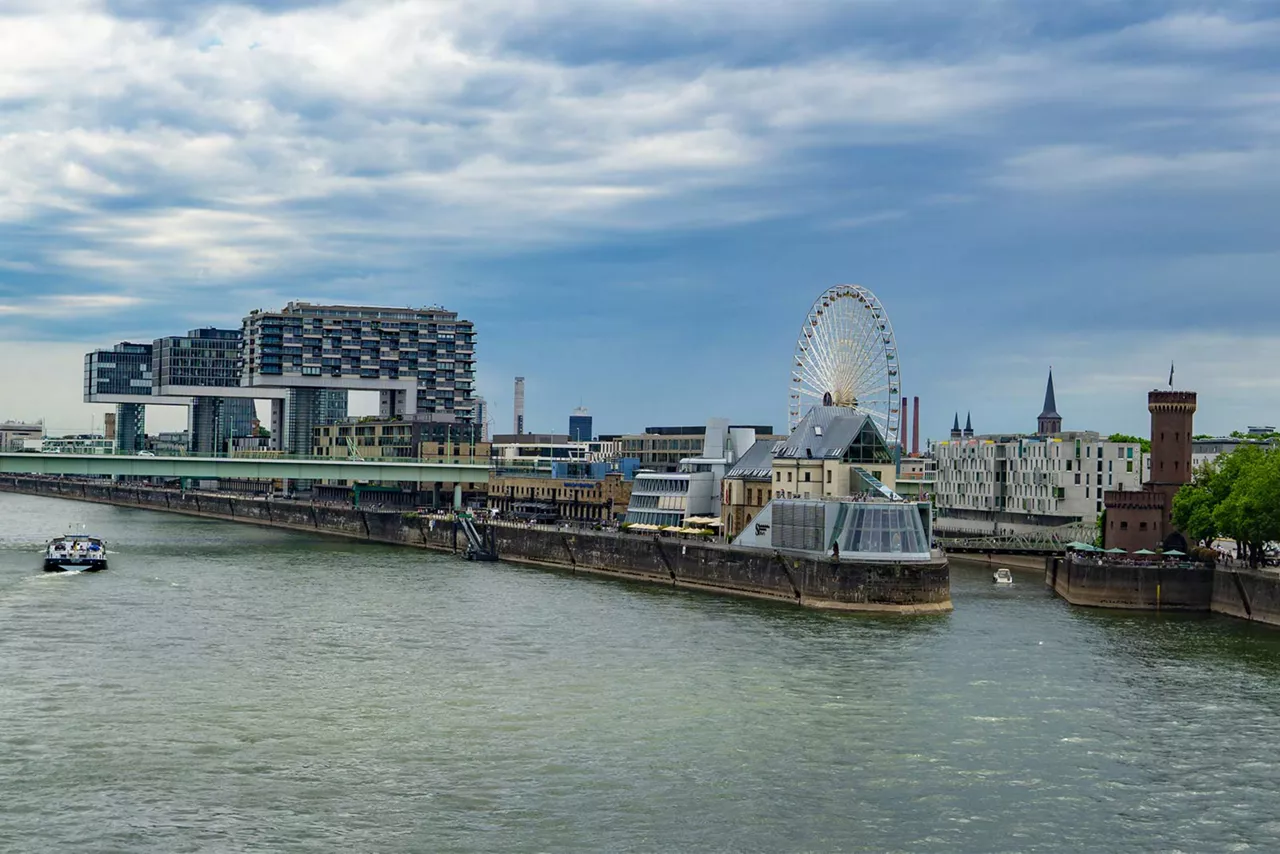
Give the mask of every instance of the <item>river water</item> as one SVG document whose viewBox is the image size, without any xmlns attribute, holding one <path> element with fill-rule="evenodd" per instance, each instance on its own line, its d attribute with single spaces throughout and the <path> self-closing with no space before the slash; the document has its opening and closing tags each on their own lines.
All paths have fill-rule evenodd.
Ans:
<svg viewBox="0 0 1280 854">
<path fill-rule="evenodd" d="M 157 513 L 2 494 L 0 535 L 0 851 L 184 852 L 757 851 L 1280 851 L 1280 632 L 1226 619 L 1114 614 L 1074 609 L 1051 597 L 1032 573 L 996 590 L 986 569 L 954 567 L 954 614 L 920 618 L 847 616 L 509 566 L 468 564 L 448 556 Z M 112 569 L 101 574 L 47 575 L 38 570 L 40 544 L 75 522 L 110 540 Z"/>
</svg>

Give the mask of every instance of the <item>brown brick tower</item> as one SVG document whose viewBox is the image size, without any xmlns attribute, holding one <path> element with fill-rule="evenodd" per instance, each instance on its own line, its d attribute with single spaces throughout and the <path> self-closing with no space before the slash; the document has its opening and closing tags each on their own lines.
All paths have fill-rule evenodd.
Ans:
<svg viewBox="0 0 1280 854">
<path fill-rule="evenodd" d="M 1195 392 L 1179 391 L 1151 391 L 1148 396 L 1148 408 L 1151 415 L 1151 475 L 1146 487 L 1165 495 L 1161 534 L 1162 542 L 1174 533 L 1171 516 L 1174 497 L 1182 485 L 1190 481 L 1192 476 L 1192 451 L 1193 417 L 1197 407 L 1197 396 Z"/>
<path fill-rule="evenodd" d="M 1141 492 L 1109 490 L 1104 495 L 1107 511 L 1104 545 L 1108 547 L 1118 546 L 1130 551 L 1138 549 L 1175 548 L 1186 551 L 1186 539 L 1173 527 L 1171 515 L 1174 497 L 1182 485 L 1190 481 L 1192 476 L 1192 451 L 1193 419 L 1197 406 L 1196 392 L 1153 389 L 1148 396 L 1148 408 L 1151 415 L 1151 473 Z"/>
</svg>

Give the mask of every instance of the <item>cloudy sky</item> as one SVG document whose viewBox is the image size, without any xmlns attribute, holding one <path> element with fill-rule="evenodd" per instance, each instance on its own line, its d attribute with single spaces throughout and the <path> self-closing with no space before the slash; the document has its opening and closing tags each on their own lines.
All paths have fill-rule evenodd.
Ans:
<svg viewBox="0 0 1280 854">
<path fill-rule="evenodd" d="M 977 0 L 736 2 L 672 0 L 473 0 L 221 3 L 198 0 L 0 0 L 0 418 L 46 417 L 53 430 L 86 428 L 96 409 L 79 402 L 82 352 L 124 339 L 145 340 L 202 325 L 237 325 L 247 311 L 297 298 L 398 305 L 445 304 L 478 325 L 480 383 L 500 430 L 509 429 L 512 376 L 527 376 L 529 427 L 563 430 L 572 407 L 586 404 L 604 432 L 727 416 L 736 421 L 785 424 L 790 355 L 809 304 L 826 287 L 847 281 L 871 287 L 889 310 L 901 350 L 905 393 L 923 397 L 923 433 L 943 435 L 957 408 L 981 430 L 1033 429 L 1048 365 L 1053 364 L 1066 428 L 1145 431 L 1145 390 L 1164 383 L 1173 358 L 1179 385 L 1200 390 L 1199 428 L 1209 432 L 1280 421 L 1280 4 L 1082 0 L 1058 4 Z"/>
</svg>

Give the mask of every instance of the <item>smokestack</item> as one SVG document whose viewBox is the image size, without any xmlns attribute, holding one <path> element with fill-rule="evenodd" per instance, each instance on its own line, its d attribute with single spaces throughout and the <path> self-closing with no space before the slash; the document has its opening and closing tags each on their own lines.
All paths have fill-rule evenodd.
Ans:
<svg viewBox="0 0 1280 854">
<path fill-rule="evenodd" d="M 904 396 L 901 400 L 900 419 L 901 430 L 900 435 L 900 445 L 903 456 L 906 454 L 908 446 L 908 437 L 909 433 L 907 420 L 908 410 L 908 399 Z"/>
<path fill-rule="evenodd" d="M 516 377 L 514 389 L 514 432 L 518 435 L 524 434 L 524 419 L 525 393 L 524 389 L 525 377 Z"/>
<path fill-rule="evenodd" d="M 913 404 L 912 415 L 913 419 L 912 428 L 912 446 L 911 451 L 912 455 L 919 455 L 919 450 L 920 398 L 916 395 L 913 399 Z"/>
</svg>

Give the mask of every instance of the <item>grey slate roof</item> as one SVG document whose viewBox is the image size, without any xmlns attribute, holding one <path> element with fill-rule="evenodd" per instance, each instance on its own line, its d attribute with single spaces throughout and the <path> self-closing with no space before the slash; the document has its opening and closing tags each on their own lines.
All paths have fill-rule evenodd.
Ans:
<svg viewBox="0 0 1280 854">
<path fill-rule="evenodd" d="M 772 462 L 775 448 L 782 443 L 777 441 L 756 441 L 723 477 L 728 478 L 767 480 L 772 479 Z"/>
<path fill-rule="evenodd" d="M 1057 413 L 1054 387 L 1053 382 L 1052 370 L 1050 369 L 1047 385 L 1043 410 L 1039 417 L 1042 418 L 1060 418 L 1061 416 Z"/>
<path fill-rule="evenodd" d="M 775 458 L 808 458 L 810 454 L 814 458 L 839 458 L 858 436 L 868 420 L 867 416 L 847 407 L 825 406 L 814 406 L 787 439 L 780 443 L 775 453 Z"/>
</svg>

